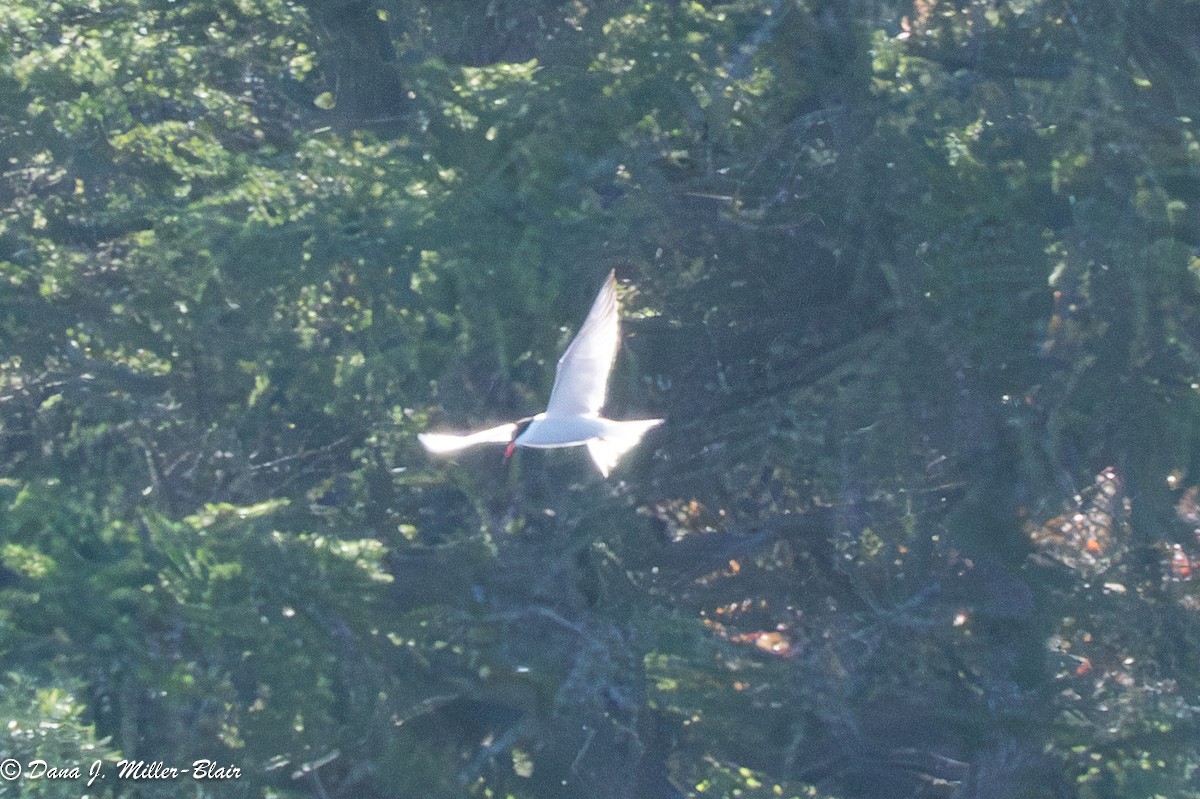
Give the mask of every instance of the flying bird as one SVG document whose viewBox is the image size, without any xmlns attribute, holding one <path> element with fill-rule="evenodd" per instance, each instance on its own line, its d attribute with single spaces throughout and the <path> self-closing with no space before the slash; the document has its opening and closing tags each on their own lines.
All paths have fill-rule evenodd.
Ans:
<svg viewBox="0 0 1200 799">
<path fill-rule="evenodd" d="M 431 453 L 447 453 L 484 443 L 507 443 L 505 458 L 509 458 L 516 447 L 553 448 L 586 445 L 593 461 L 603 476 L 607 477 L 622 456 L 636 445 L 647 431 L 663 422 L 659 419 L 617 421 L 601 417 L 600 411 L 605 401 L 608 380 L 618 347 L 620 336 L 615 271 L 610 272 L 583 325 L 559 360 L 554 385 L 545 412 L 513 422 L 465 435 L 422 433 L 417 438 Z"/>
</svg>

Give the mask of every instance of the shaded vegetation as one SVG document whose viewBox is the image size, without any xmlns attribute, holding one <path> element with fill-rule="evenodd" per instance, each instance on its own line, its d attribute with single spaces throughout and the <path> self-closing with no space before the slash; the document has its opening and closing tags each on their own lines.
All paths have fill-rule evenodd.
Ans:
<svg viewBox="0 0 1200 799">
<path fill-rule="evenodd" d="M 171 3 L 158 0 L 19 0 L 0 9 L 0 702 L 4 757 L 111 769 L 98 795 L 309 797 L 1197 797 L 1200 761 L 1200 138 L 1200 3 L 1025 0 L 942 2 L 507 0 Z M 625 338 L 609 392 L 612 414 L 668 418 L 607 483 L 574 451 L 524 451 L 505 469 L 493 450 L 432 462 L 415 442 L 417 431 L 498 423 L 542 408 L 558 356 L 609 268 L 621 277 Z M 120 758 L 185 766 L 202 757 L 242 769 L 224 784 L 116 780 Z M 0 782 L 0 795 L 81 796 L 83 783 Z"/>
</svg>

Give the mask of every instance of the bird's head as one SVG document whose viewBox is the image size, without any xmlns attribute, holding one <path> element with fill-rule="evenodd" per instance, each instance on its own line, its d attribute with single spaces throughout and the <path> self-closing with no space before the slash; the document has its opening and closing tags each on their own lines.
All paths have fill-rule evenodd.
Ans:
<svg viewBox="0 0 1200 799">
<path fill-rule="evenodd" d="M 505 460 L 507 461 L 511 456 L 515 449 L 517 438 L 524 433 L 534 419 L 534 417 L 527 417 L 517 421 L 513 430 L 511 438 L 505 451 Z"/>
</svg>

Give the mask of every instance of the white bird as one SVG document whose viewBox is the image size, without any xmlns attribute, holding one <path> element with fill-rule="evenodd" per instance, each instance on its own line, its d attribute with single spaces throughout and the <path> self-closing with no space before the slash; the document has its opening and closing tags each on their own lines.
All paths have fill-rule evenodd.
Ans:
<svg viewBox="0 0 1200 799">
<path fill-rule="evenodd" d="M 636 445 L 647 431 L 662 423 L 662 419 L 615 421 L 600 416 L 600 409 L 604 405 L 608 380 L 619 343 L 619 329 L 615 269 L 603 285 L 583 325 L 558 362 L 555 383 L 545 412 L 510 423 L 466 435 L 424 433 L 417 436 L 424 447 L 432 453 L 449 453 L 481 443 L 507 443 L 506 460 L 516 447 L 553 448 L 586 445 L 597 468 L 606 477 L 622 456 Z"/>
</svg>

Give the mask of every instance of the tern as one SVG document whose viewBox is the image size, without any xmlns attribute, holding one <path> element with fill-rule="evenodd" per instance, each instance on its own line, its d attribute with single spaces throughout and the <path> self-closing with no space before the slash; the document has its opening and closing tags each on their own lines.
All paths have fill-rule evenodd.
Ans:
<svg viewBox="0 0 1200 799">
<path fill-rule="evenodd" d="M 637 445 L 645 433 L 665 420 L 655 419 L 617 421 L 601 417 L 600 411 L 605 401 L 608 380 L 620 340 L 615 273 L 613 269 L 600 290 L 584 323 L 558 362 L 555 380 L 546 410 L 534 416 L 466 435 L 420 433 L 417 438 L 430 453 L 449 453 L 483 443 L 506 443 L 505 460 L 509 458 L 516 447 L 553 448 L 586 445 L 596 467 L 606 478 L 624 454 Z"/>
</svg>

